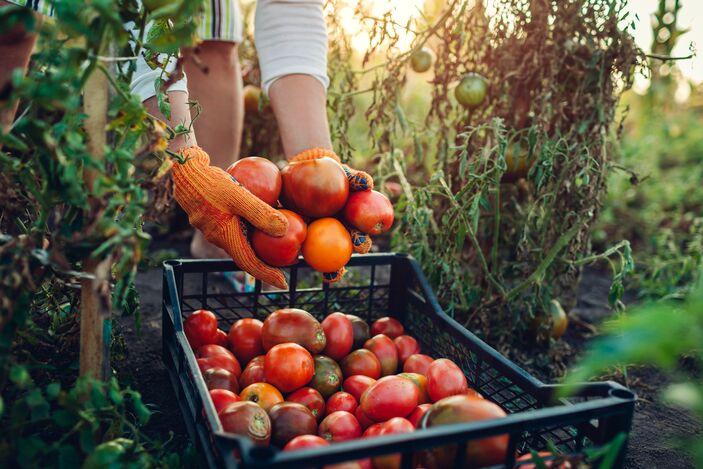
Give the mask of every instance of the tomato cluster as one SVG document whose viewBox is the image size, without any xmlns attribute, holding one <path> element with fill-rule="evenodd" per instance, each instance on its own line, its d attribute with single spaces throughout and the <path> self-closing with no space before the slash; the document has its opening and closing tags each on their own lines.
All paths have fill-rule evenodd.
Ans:
<svg viewBox="0 0 703 469">
<path fill-rule="evenodd" d="M 394 217 L 393 206 L 386 196 L 376 191 L 350 192 L 347 176 L 342 166 L 332 158 L 326 157 L 311 160 L 291 162 L 281 170 L 271 161 L 258 157 L 242 158 L 227 169 L 228 173 L 255 196 L 272 206 L 278 207 L 288 220 L 288 229 L 283 237 L 274 237 L 256 229 L 252 229 L 251 244 L 258 257 L 272 266 L 281 267 L 295 264 L 300 253 L 313 269 L 322 272 L 336 272 L 349 262 L 353 248 L 348 228 L 354 228 L 370 235 L 378 235 L 390 229 Z"/>
<path fill-rule="evenodd" d="M 359 317 L 338 312 L 330 314 L 321 322 L 304 310 L 291 308 L 275 311 L 262 322 L 251 318 L 241 319 L 232 324 L 225 345 L 217 344 L 217 318 L 211 311 L 199 310 L 185 320 L 186 336 L 192 345 L 215 408 L 225 431 L 247 436 L 260 445 L 272 444 L 286 451 L 329 445 L 336 442 L 410 432 L 418 428 L 504 417 L 505 413 L 499 406 L 485 399 L 475 390 L 471 389 L 461 368 L 451 360 L 422 354 L 420 343 L 406 332 L 404 327 L 395 317 L 380 318 L 370 325 Z M 507 434 L 470 442 L 466 447 L 470 467 L 500 464 L 507 454 L 508 440 Z M 448 446 L 418 452 L 416 463 L 428 469 L 450 467 L 456 454 L 456 447 Z M 360 467 L 400 468 L 401 455 L 393 454 L 354 462 Z"/>
</svg>

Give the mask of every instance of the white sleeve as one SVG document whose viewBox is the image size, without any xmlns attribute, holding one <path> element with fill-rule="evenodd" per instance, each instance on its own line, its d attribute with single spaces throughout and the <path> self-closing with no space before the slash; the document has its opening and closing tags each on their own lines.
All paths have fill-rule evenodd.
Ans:
<svg viewBox="0 0 703 469">
<path fill-rule="evenodd" d="M 262 80 L 262 88 L 266 91 L 276 79 L 289 74 L 304 74 L 313 76 L 321 82 L 326 89 L 330 83 L 327 74 L 327 31 L 323 11 L 323 0 L 258 0 L 256 8 L 255 27 L 255 42 L 260 64 Z"/>
</svg>

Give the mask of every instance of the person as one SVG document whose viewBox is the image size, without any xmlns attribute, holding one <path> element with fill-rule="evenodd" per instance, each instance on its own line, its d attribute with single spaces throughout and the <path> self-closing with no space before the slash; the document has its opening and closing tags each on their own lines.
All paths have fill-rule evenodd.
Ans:
<svg viewBox="0 0 703 469">
<path fill-rule="evenodd" d="M 198 257 L 221 257 L 215 247 L 224 250 L 239 267 L 261 280 L 279 288 L 287 288 L 287 282 L 281 270 L 267 265 L 257 258 L 247 240 L 243 217 L 255 227 L 275 236 L 283 235 L 288 225 L 285 217 L 232 180 L 224 169 L 238 158 L 244 116 L 241 78 L 236 45 L 242 38 L 241 15 L 236 0 L 207 0 L 200 35 L 203 41 L 198 50 L 199 59 L 207 66 L 207 72 L 190 61 L 185 61 L 185 77 L 170 86 L 167 93 L 171 108 L 170 120 L 162 115 L 158 108 L 154 83 L 161 73 L 159 69 L 152 70 L 141 55 L 131 88 L 141 98 L 149 112 L 174 127 L 180 123 L 191 130 L 172 139 L 168 148 L 184 156 L 185 164 L 173 163 L 174 197 L 188 215 L 190 222 L 197 230 L 191 245 L 192 254 Z M 255 24 L 255 39 L 260 63 L 262 88 L 268 94 L 281 136 L 284 155 L 290 161 L 328 157 L 340 160 L 333 151 L 326 111 L 326 91 L 329 81 L 326 71 L 327 34 L 323 11 L 323 0 L 259 0 L 256 5 Z M 8 82 L 11 68 L 26 68 L 35 40 L 35 34 L 25 33 L 22 38 L 1 45 L 7 50 L 0 49 L 0 86 Z M 369 175 L 344 165 L 352 190 L 370 190 L 374 183 Z M 372 241 L 363 232 L 351 231 L 355 252 L 367 252 Z M 204 110 L 192 127 L 189 99 L 197 99 Z M 46 1 L 31 2 L 40 13 L 51 13 Z M 339 281 L 344 271 L 325 273 L 325 281 Z"/>
</svg>

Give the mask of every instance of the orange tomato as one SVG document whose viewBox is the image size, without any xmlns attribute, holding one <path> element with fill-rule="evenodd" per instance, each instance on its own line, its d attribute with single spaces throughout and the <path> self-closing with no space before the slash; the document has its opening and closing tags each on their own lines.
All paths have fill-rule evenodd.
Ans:
<svg viewBox="0 0 703 469">
<path fill-rule="evenodd" d="M 314 269 L 320 272 L 335 272 L 348 263 L 352 253 L 352 244 L 350 236 L 343 224 L 336 219 L 332 218 L 322 218 L 309 223 L 307 237 L 304 242 L 302 248 L 303 257 L 308 264 Z"/>
<path fill-rule="evenodd" d="M 250 401 L 255 403 L 261 407 L 267 412 L 276 404 L 284 401 L 283 397 L 279 390 L 270 384 L 261 382 L 250 385 L 243 389 L 240 394 L 241 401 Z"/>
</svg>

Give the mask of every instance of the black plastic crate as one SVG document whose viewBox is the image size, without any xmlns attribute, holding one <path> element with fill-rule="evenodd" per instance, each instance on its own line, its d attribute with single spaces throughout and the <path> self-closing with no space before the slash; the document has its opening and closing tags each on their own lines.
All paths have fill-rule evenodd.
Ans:
<svg viewBox="0 0 703 469">
<path fill-rule="evenodd" d="M 387 454 L 403 453 L 402 468 L 412 468 L 413 456 L 419 449 L 455 443 L 460 445 L 489 436 L 510 434 L 509 453 L 502 467 L 513 468 L 516 451 L 546 450 L 553 445 L 564 453 L 578 453 L 585 447 L 606 445 L 617 436 L 630 431 L 635 399 L 631 391 L 614 382 L 587 383 L 577 396 L 567 400 L 554 398 L 559 386 L 544 384 L 504 357 L 444 313 L 417 262 L 407 255 L 389 253 L 353 256 L 347 268 L 348 272 L 341 284 L 329 286 L 303 262 L 285 269 L 291 287 L 288 291 L 262 292 L 258 280 L 254 292 L 240 293 L 218 287 L 212 273 L 238 270 L 233 262 L 225 260 L 174 260 L 164 262 L 163 306 L 163 350 L 164 358 L 188 431 L 211 467 L 278 467 L 282 468 L 311 467 Z M 297 307 L 308 311 L 319 319 L 334 311 L 356 314 L 370 322 L 382 316 L 393 316 L 403 323 L 407 332 L 418 340 L 424 354 L 452 359 L 463 369 L 471 387 L 506 410 L 509 415 L 502 419 L 440 427 L 411 433 L 337 443 L 327 447 L 285 453 L 274 447 L 266 448 L 256 447 L 246 438 L 223 432 L 194 357 L 183 331 L 183 318 L 197 309 L 208 309 L 216 313 L 223 331 L 241 317 L 264 318 L 273 311 L 285 307 Z M 622 466 L 626 445 L 622 445 L 614 467 Z"/>
</svg>

